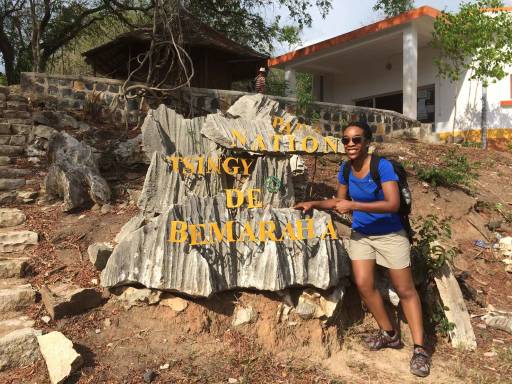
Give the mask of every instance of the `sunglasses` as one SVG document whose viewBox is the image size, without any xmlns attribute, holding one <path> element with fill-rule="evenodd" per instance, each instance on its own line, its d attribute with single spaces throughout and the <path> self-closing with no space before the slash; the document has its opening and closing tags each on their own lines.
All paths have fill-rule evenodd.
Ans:
<svg viewBox="0 0 512 384">
<path fill-rule="evenodd" d="M 351 137 L 343 136 L 341 140 L 343 144 L 343 145 L 347 145 L 352 141 L 353 144 L 356 145 L 360 144 L 363 142 L 364 138 L 361 136 L 355 136 Z"/>
</svg>

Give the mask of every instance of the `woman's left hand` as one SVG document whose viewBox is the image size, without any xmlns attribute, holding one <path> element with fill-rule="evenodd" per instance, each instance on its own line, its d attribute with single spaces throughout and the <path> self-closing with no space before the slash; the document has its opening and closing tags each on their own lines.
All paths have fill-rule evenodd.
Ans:
<svg viewBox="0 0 512 384">
<path fill-rule="evenodd" d="M 348 213 L 354 210 L 354 205 L 353 201 L 349 200 L 341 200 L 336 204 L 335 209 L 336 211 L 342 214 Z"/>
</svg>

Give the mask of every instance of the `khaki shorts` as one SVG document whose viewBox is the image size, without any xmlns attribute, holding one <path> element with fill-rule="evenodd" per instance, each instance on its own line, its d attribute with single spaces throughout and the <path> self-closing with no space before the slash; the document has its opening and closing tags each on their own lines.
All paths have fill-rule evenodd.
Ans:
<svg viewBox="0 0 512 384">
<path fill-rule="evenodd" d="M 352 230 L 352 232 L 349 244 L 349 255 L 352 260 L 376 260 L 377 264 L 390 269 L 402 269 L 410 266 L 410 244 L 405 231 L 401 231 L 383 235 L 365 235 Z"/>
</svg>

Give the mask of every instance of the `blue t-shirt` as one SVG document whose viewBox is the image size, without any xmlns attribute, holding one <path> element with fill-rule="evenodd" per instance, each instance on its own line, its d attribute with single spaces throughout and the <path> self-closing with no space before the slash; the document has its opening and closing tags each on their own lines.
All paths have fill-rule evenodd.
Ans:
<svg viewBox="0 0 512 384">
<path fill-rule="evenodd" d="M 397 213 L 372 213 L 354 210 L 353 213 L 352 229 L 363 234 L 370 235 L 381 235 L 401 231 L 403 228 L 400 217 Z M 359 202 L 371 202 L 384 200 L 384 194 L 381 188 L 376 196 L 375 192 L 377 186 L 371 178 L 370 172 L 364 177 L 360 179 L 354 176 L 350 170 L 349 175 L 349 193 L 352 200 Z M 381 178 L 381 183 L 392 181 L 398 181 L 398 177 L 394 171 L 392 164 L 387 159 L 380 159 L 378 171 Z M 346 162 L 343 162 L 339 169 L 338 180 L 340 184 L 347 185 L 342 173 Z"/>
</svg>

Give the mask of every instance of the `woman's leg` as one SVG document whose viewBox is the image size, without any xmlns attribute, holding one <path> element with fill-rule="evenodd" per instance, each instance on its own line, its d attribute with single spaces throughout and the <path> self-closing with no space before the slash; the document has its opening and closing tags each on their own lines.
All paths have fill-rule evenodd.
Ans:
<svg viewBox="0 0 512 384">
<path fill-rule="evenodd" d="M 424 335 L 421 303 L 417 292 L 415 288 L 410 267 L 407 267 L 402 269 L 389 269 L 389 272 L 392 283 L 400 299 L 400 302 L 411 331 L 414 344 L 423 345 L 424 339 Z"/>
<path fill-rule="evenodd" d="M 392 331 L 394 328 L 385 309 L 382 297 L 379 291 L 375 288 L 374 279 L 375 260 L 352 260 L 352 266 L 355 282 L 360 295 L 367 307 L 374 317 L 380 328 L 386 331 Z"/>
</svg>

